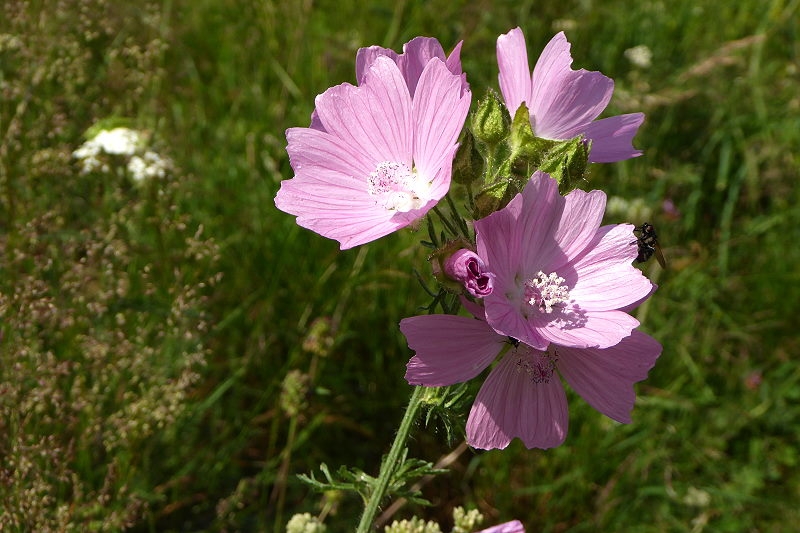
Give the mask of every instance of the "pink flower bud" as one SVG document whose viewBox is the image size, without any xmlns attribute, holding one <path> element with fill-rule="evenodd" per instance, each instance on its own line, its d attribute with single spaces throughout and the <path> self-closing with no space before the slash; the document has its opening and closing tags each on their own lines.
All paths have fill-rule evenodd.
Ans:
<svg viewBox="0 0 800 533">
<path fill-rule="evenodd" d="M 470 294 L 478 299 L 487 296 L 492 293 L 493 287 L 494 274 L 485 270 L 485 265 L 482 259 L 475 253 L 467 249 L 460 249 L 451 255 L 446 261 L 444 266 L 446 275 L 461 283 Z"/>
</svg>

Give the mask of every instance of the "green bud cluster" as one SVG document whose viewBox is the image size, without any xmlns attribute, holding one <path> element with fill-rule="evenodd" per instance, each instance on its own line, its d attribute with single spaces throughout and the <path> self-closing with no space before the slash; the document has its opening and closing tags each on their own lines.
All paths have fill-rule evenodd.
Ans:
<svg viewBox="0 0 800 533">
<path fill-rule="evenodd" d="M 565 142 L 536 137 L 532 128 L 529 111 L 525 104 L 521 104 L 512 118 L 498 94 L 490 89 L 471 116 L 470 129 L 465 135 L 454 163 L 454 181 L 463 184 L 480 186 L 474 197 L 473 207 L 475 219 L 482 218 L 504 207 L 522 189 L 536 169 L 546 172 L 559 182 L 561 194 L 565 194 L 575 188 L 585 178 L 588 164 L 589 145 L 581 135 Z"/>
</svg>

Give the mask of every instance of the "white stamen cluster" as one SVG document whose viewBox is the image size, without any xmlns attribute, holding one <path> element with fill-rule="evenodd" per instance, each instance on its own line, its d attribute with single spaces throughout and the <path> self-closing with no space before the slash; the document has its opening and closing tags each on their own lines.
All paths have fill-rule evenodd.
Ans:
<svg viewBox="0 0 800 533">
<path fill-rule="evenodd" d="M 417 173 L 408 168 L 405 164 L 385 160 L 377 165 L 376 170 L 370 173 L 368 180 L 368 193 L 376 198 L 376 202 L 388 210 L 404 212 L 419 208 L 427 202 L 428 196 L 425 189 L 430 185 L 420 179 Z"/>
<path fill-rule="evenodd" d="M 540 270 L 536 277 L 529 280 L 525 283 L 526 287 L 525 293 L 526 301 L 529 305 L 537 309 L 541 312 L 552 313 L 554 306 L 567 302 L 569 298 L 569 286 L 563 285 L 566 280 L 555 273 L 545 274 Z"/>
</svg>

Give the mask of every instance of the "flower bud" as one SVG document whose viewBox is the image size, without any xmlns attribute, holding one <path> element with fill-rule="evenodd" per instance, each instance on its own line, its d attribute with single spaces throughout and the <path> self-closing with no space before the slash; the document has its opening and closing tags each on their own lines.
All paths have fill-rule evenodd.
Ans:
<svg viewBox="0 0 800 533">
<path fill-rule="evenodd" d="M 460 282 L 471 295 L 477 298 L 482 298 L 492 293 L 493 287 L 494 274 L 486 271 L 484 262 L 476 253 L 466 249 L 460 249 L 454 253 L 445 261 L 444 266 L 445 274 L 449 277 Z"/>
<path fill-rule="evenodd" d="M 472 132 L 477 140 L 484 143 L 490 147 L 495 147 L 508 136 L 511 119 L 507 109 L 502 103 L 497 94 L 493 91 L 489 91 L 485 99 L 480 102 L 472 117 Z"/>
</svg>

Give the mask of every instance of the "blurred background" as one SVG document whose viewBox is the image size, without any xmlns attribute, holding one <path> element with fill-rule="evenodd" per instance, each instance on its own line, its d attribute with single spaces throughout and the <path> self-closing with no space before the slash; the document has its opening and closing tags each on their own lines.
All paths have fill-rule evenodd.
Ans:
<svg viewBox="0 0 800 533">
<path fill-rule="evenodd" d="M 567 31 L 576 67 L 602 71 L 617 82 L 610 114 L 644 111 L 648 116 L 635 141 L 644 156 L 617 164 L 591 166 L 588 187 L 609 193 L 608 222 L 651 222 L 657 228 L 669 267 L 642 265 L 660 289 L 638 313 L 643 329 L 661 341 L 665 352 L 638 391 L 633 425 L 616 425 L 571 394 L 569 435 L 564 445 L 551 451 L 527 450 L 516 440 L 507 450 L 484 452 L 459 447 L 464 435 L 420 423 L 410 453 L 435 463 L 455 450 L 448 473 L 421 487 L 433 507 L 406 505 L 392 519 L 418 515 L 448 526 L 453 506 L 478 508 L 490 524 L 518 518 L 532 531 L 791 531 L 800 520 L 800 382 L 798 320 L 800 305 L 800 1 L 776 0 L 591 1 L 278 1 L 163 0 L 131 3 L 99 0 L 3 1 L 0 16 L 0 502 L 2 531 L 283 531 L 290 516 L 302 511 L 323 517 L 330 531 L 352 531 L 362 505 L 355 495 L 338 492 L 315 494 L 295 476 L 350 464 L 375 475 L 411 393 L 402 376 L 410 354 L 397 323 L 429 301 L 413 272 L 428 273 L 420 233 L 405 231 L 350 251 L 299 227 L 272 203 L 280 182 L 293 176 L 285 152 L 284 129 L 308 124 L 315 96 L 334 84 L 354 81 L 355 50 L 375 43 L 398 50 L 415 35 L 436 36 L 448 52 L 463 39 L 462 61 L 476 100 L 497 84 L 495 38 L 517 25 L 524 29 L 532 62 L 555 32 Z M 76 156 L 91 129 L 119 126 L 139 131 L 139 158 L 163 163 L 143 179 L 120 153 L 92 166 Z"/>
</svg>

